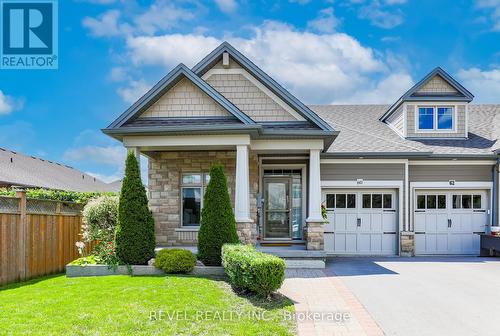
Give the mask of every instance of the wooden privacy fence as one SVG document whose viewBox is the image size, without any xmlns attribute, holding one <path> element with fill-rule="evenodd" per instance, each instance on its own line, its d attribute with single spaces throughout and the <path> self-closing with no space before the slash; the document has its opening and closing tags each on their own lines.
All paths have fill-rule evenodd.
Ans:
<svg viewBox="0 0 500 336">
<path fill-rule="evenodd" d="M 35 277 L 64 271 L 66 264 L 79 257 L 75 243 L 81 240 L 80 234 L 82 222 L 81 205 L 73 203 L 43 200 L 27 199 L 25 192 L 17 192 L 16 197 L 0 197 L 0 285 L 12 282 L 21 281 Z"/>
</svg>

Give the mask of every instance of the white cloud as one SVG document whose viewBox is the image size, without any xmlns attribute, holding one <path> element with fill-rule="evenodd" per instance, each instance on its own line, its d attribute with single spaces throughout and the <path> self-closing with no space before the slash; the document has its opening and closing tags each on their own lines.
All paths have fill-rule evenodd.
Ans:
<svg viewBox="0 0 500 336">
<path fill-rule="evenodd" d="M 205 55 L 219 45 L 221 41 L 213 37 L 208 37 L 201 35 L 185 34 L 173 34 L 169 35 L 132 37 L 127 39 L 127 46 L 130 52 L 132 60 L 136 64 L 163 65 L 167 67 L 173 67 L 181 63 L 191 66 L 202 59 Z"/>
<path fill-rule="evenodd" d="M 22 99 L 17 99 L 11 96 L 4 94 L 1 89 L 0 92 L 0 115 L 4 115 L 9 114 L 16 110 L 19 110 L 23 108 L 24 102 Z"/>
<path fill-rule="evenodd" d="M 359 10 L 358 16 L 362 19 L 368 19 L 372 25 L 385 29 L 390 29 L 395 27 L 403 23 L 404 19 L 402 13 L 399 9 L 395 10 L 392 9 L 390 10 L 384 8 L 379 1 L 375 0 L 368 5 L 361 7 Z"/>
<path fill-rule="evenodd" d="M 324 33 L 331 33 L 335 31 L 336 27 L 340 24 L 340 20 L 334 15 L 334 11 L 333 7 L 329 7 L 324 9 L 319 12 L 318 17 L 312 20 L 307 23 L 307 27 L 316 31 Z"/>
<path fill-rule="evenodd" d="M 185 9 L 177 7 L 164 1 L 157 1 L 152 5 L 151 5 L 145 13 L 134 18 L 135 28 L 137 32 L 139 32 L 151 35 L 158 31 L 167 30 L 176 26 L 181 21 L 188 21 L 194 19 L 194 13 Z"/>
<path fill-rule="evenodd" d="M 66 150 L 62 159 L 74 162 L 83 162 L 100 164 L 114 166 L 119 162 L 124 162 L 126 154 L 126 150 L 123 146 L 119 145 L 100 146 L 92 145 L 88 145 L 80 147 L 74 147 Z"/>
<path fill-rule="evenodd" d="M 492 30 L 495 31 L 500 31 L 500 0 L 476 0 L 476 7 L 482 9 L 489 10 L 493 11 L 490 14 L 490 21 L 491 19 L 493 25 Z"/>
<path fill-rule="evenodd" d="M 301 5 L 303 5 L 307 4 L 311 2 L 311 0 L 289 0 L 290 3 L 297 3 Z"/>
<path fill-rule="evenodd" d="M 475 95 L 474 101 L 478 103 L 500 103 L 500 68 L 496 68 L 489 70 L 483 70 L 474 67 L 467 69 L 460 69 L 457 74 L 457 76 L 465 87 Z"/>
<path fill-rule="evenodd" d="M 132 28 L 127 24 L 122 24 L 119 22 L 121 15 L 120 11 L 116 10 L 110 10 L 95 18 L 89 17 L 85 17 L 82 22 L 82 25 L 90 31 L 91 35 L 98 37 L 112 37 L 130 33 Z"/>
<path fill-rule="evenodd" d="M 326 103 L 350 101 L 379 88 L 384 88 L 390 94 L 382 93 L 379 97 L 370 96 L 369 102 L 387 103 L 397 99 L 397 93 L 409 87 L 407 83 L 412 82 L 400 62 L 394 62 L 393 57 L 385 56 L 363 45 L 356 39 L 346 34 L 340 33 L 320 34 L 298 31 L 291 26 L 275 22 L 268 22 L 262 26 L 254 27 L 254 34 L 248 38 L 240 38 L 228 37 L 228 41 L 232 44 L 269 74 L 306 103 Z M 128 40 L 129 53 L 135 64 L 154 65 L 161 65 L 169 69 L 181 62 L 186 62 L 190 67 L 223 41 L 210 36 L 173 34 L 160 36 L 132 38 Z M 395 72 L 405 81 L 399 83 L 392 77 Z"/>
<path fill-rule="evenodd" d="M 134 103 L 152 87 L 143 80 L 130 80 L 127 87 L 122 87 L 117 89 L 117 92 L 125 102 L 132 104 Z"/>
<path fill-rule="evenodd" d="M 90 31 L 91 35 L 98 37 L 114 37 L 121 36 L 125 37 L 133 35 L 137 36 L 143 34 L 152 35 L 160 31 L 167 31 L 175 27 L 180 21 L 192 21 L 195 17 L 196 7 L 188 9 L 176 6 L 165 0 L 156 0 L 152 5 L 140 13 L 135 13 L 134 16 L 126 15 L 122 12 L 116 9 L 112 9 L 105 12 L 96 17 L 85 17 L 82 21 L 82 25 Z"/>
<path fill-rule="evenodd" d="M 234 0 L 214 0 L 217 5 L 222 12 L 227 13 L 233 13 L 237 8 L 238 7 L 238 3 Z"/>
<path fill-rule="evenodd" d="M 406 73 L 395 73 L 389 75 L 378 82 L 371 82 L 369 86 L 360 91 L 355 92 L 354 94 L 343 101 L 337 101 L 337 103 L 355 104 L 384 103 L 392 103 L 412 86 L 414 83 L 410 75 Z"/>
<path fill-rule="evenodd" d="M 117 66 L 119 67 L 113 67 L 110 71 L 109 76 L 108 74 L 108 79 L 113 82 L 121 82 L 127 79 L 128 79 L 127 69 L 125 67 L 121 67 Z"/>
</svg>

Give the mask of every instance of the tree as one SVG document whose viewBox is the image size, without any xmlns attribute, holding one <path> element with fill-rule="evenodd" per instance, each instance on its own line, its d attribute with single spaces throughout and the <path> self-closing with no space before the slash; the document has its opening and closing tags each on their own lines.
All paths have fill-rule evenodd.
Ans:
<svg viewBox="0 0 500 336">
<path fill-rule="evenodd" d="M 132 152 L 127 155 L 126 163 L 125 174 L 120 195 L 118 213 L 118 221 L 116 233 L 116 252 L 118 257 L 123 263 L 131 265 L 137 265 L 146 264 L 150 259 L 154 257 L 155 240 L 154 229 L 154 220 L 151 212 L 148 207 L 148 201 L 145 189 L 141 180 L 138 160 Z"/>
<path fill-rule="evenodd" d="M 210 180 L 207 186 L 204 197 L 204 204 L 201 215 L 201 220 L 198 238 L 198 258 L 206 265 L 221 265 L 221 249 L 224 244 L 229 243 L 238 243 L 239 241 L 236 230 L 236 223 L 234 214 L 232 208 L 227 186 L 227 180 L 225 175 L 223 166 L 220 164 L 213 164 L 210 170 Z"/>
</svg>

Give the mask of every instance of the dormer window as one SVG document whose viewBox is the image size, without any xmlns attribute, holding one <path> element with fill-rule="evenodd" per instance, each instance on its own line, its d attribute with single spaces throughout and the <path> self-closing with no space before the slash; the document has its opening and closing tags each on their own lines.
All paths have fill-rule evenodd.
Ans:
<svg viewBox="0 0 500 336">
<path fill-rule="evenodd" d="M 450 106 L 418 106 L 418 118 L 417 123 L 419 131 L 450 131 L 454 129 L 454 107 Z"/>
</svg>

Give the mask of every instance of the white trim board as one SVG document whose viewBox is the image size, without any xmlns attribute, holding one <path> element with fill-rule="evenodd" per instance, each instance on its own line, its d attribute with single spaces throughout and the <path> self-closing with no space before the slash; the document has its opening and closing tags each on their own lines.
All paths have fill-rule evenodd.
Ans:
<svg viewBox="0 0 500 336">
<path fill-rule="evenodd" d="M 237 145 L 250 145 L 250 136 L 246 134 L 242 135 L 186 135 L 164 136 L 123 136 L 123 143 L 125 147 L 172 147 L 195 146 L 199 146 L 201 150 L 206 146 L 230 146 L 234 147 Z"/>
<path fill-rule="evenodd" d="M 409 165 L 492 165 L 496 164 L 496 160 L 424 160 L 416 160 L 414 161 L 409 161 Z"/>
<path fill-rule="evenodd" d="M 317 149 L 322 150 L 324 146 L 323 140 L 310 140 L 303 139 L 299 140 L 252 140 L 250 144 L 250 148 L 255 151 L 276 150 L 304 151 L 307 151 L 313 149 Z"/>
<path fill-rule="evenodd" d="M 493 182 L 464 182 L 456 181 L 453 186 L 448 182 L 410 182 L 410 189 L 449 189 L 451 190 L 456 189 L 493 189 Z"/>
<path fill-rule="evenodd" d="M 237 69 L 216 69 L 212 68 L 205 73 L 202 77 L 203 80 L 208 80 L 212 75 L 219 74 L 242 75 L 253 84 L 260 90 L 262 91 L 270 98 L 284 109 L 289 113 L 295 118 L 300 121 L 305 121 L 307 120 L 303 117 L 277 96 L 254 77 L 245 70 L 241 68 Z"/>
</svg>

